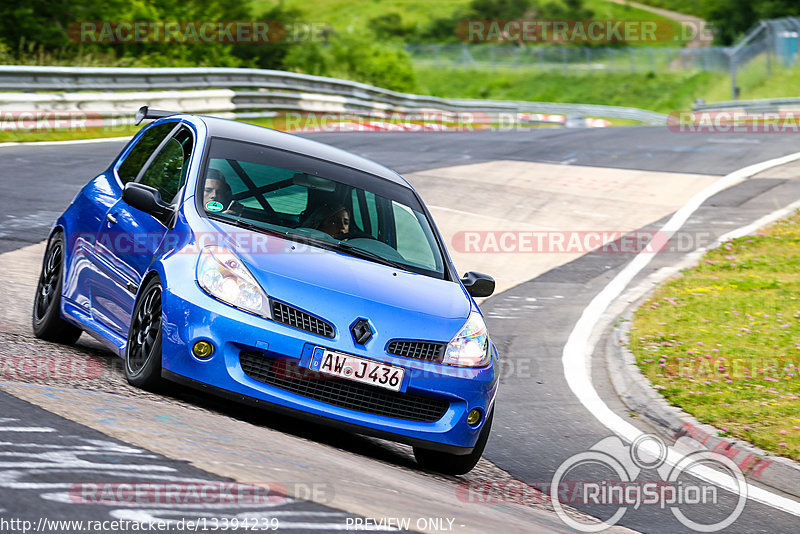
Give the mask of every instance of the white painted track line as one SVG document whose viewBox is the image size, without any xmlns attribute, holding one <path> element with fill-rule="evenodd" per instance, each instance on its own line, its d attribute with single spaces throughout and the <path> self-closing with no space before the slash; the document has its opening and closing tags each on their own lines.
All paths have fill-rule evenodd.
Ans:
<svg viewBox="0 0 800 534">
<path fill-rule="evenodd" d="M 626 441 L 632 442 L 645 433 L 612 411 L 599 396 L 591 381 L 589 361 L 594 349 L 594 344 L 590 342 L 590 336 L 603 314 L 615 299 L 619 297 L 636 275 L 642 271 L 655 256 L 651 251 L 643 250 L 599 292 L 585 309 L 569 336 L 562 353 L 562 362 L 566 380 L 571 390 L 580 401 L 603 425 Z M 674 214 L 660 230 L 669 239 L 707 199 L 721 191 L 767 169 L 795 161 L 800 159 L 800 152 L 745 167 L 726 175 L 699 192 Z M 748 483 L 746 487 L 748 498 L 776 509 L 795 515 L 800 517 L 800 503 Z M 688 471 L 696 477 L 738 494 L 738 487 L 736 480 L 725 474 L 706 467 L 696 466 Z M 665 462 L 676 466 L 685 456 L 671 449 Z M 652 453 L 657 455 L 658 451 L 652 446 Z"/>
</svg>

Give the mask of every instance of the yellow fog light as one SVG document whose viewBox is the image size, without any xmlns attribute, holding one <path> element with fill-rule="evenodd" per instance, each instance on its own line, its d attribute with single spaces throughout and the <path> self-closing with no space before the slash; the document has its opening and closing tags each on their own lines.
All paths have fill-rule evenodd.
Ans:
<svg viewBox="0 0 800 534">
<path fill-rule="evenodd" d="M 207 358 L 211 356 L 214 350 L 213 346 L 210 342 L 206 341 L 199 341 L 193 346 L 192 351 L 195 356 L 202 359 Z"/>
<path fill-rule="evenodd" d="M 469 412 L 468 416 L 467 421 L 470 426 L 476 426 L 481 421 L 482 417 L 481 413 L 478 409 L 474 409 Z"/>
</svg>

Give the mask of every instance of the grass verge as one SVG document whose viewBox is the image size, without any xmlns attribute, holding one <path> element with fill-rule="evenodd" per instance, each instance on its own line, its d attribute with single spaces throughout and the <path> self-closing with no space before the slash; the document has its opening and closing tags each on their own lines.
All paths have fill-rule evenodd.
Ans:
<svg viewBox="0 0 800 534">
<path fill-rule="evenodd" d="M 5 142 L 33 142 L 56 141 L 77 140 L 132 136 L 140 129 L 140 126 L 128 125 L 124 126 L 70 129 L 36 130 L 14 131 L 4 131 L 0 130 L 0 143 Z"/>
<path fill-rule="evenodd" d="M 421 68 L 415 69 L 419 86 L 424 94 L 457 98 L 467 98 L 596 104 L 637 107 L 667 113 L 677 110 L 689 110 L 695 98 L 702 97 L 709 87 L 725 79 L 724 75 L 708 73 L 667 73 L 657 74 L 652 72 L 628 73 L 564 74 L 550 72 L 511 70 L 497 70 L 492 72 L 463 69 Z"/>
<path fill-rule="evenodd" d="M 702 422 L 712 424 L 727 435 L 746 440 L 772 453 L 800 461 L 800 289 L 800 215 L 799 211 L 794 216 L 774 224 L 755 235 L 734 239 L 707 253 L 698 266 L 684 271 L 682 276 L 665 284 L 635 312 L 630 339 L 630 347 L 641 370 L 668 401 L 693 415 Z"/>
<path fill-rule="evenodd" d="M 439 0 L 435 2 L 424 0 L 395 0 L 391 2 L 382 2 L 378 0 L 318 0 L 310 10 L 307 2 L 300 0 L 286 0 L 286 6 L 299 8 L 306 13 L 306 23 L 322 23 L 331 25 L 336 31 L 343 32 L 353 31 L 359 33 L 368 32 L 373 18 L 390 14 L 400 15 L 403 24 L 422 30 L 435 19 L 451 17 L 458 10 L 467 8 L 471 0 Z M 603 0 L 583 0 L 583 7 L 592 10 L 592 20 L 618 20 L 661 21 L 670 19 L 660 15 L 628 5 L 623 5 Z M 631 46 L 682 46 L 684 42 L 676 31 L 676 38 L 665 42 L 645 42 L 631 41 Z M 253 0 L 251 4 L 257 14 L 274 5 L 274 0 Z"/>
</svg>

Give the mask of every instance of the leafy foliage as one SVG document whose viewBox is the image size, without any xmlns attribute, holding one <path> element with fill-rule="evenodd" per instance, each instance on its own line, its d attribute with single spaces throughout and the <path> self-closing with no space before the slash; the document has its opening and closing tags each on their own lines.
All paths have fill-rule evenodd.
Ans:
<svg viewBox="0 0 800 534">
<path fill-rule="evenodd" d="M 413 91 L 416 87 L 414 72 L 408 55 L 400 46 L 379 42 L 369 37 L 353 34 L 333 35 L 326 43 L 307 43 L 300 47 L 294 47 L 284 60 L 285 67 L 311 74 L 340 77 L 399 91 Z"/>
<path fill-rule="evenodd" d="M 435 19 L 422 34 L 422 39 L 436 41 L 456 41 L 455 28 L 463 21 L 500 20 L 580 20 L 591 19 L 594 15 L 593 11 L 585 6 L 582 0 L 552 0 L 542 4 L 537 0 L 473 0 L 466 8 L 458 9 L 449 17 Z"/>
<path fill-rule="evenodd" d="M 0 59 L 7 63 L 70 64 L 108 64 L 124 66 L 239 66 L 294 70 L 319 75 L 338 76 L 399 90 L 413 90 L 415 86 L 413 71 L 409 58 L 399 43 L 384 43 L 371 33 L 335 35 L 329 28 L 311 37 L 292 33 L 293 29 L 302 28 L 309 17 L 302 9 L 277 2 L 254 18 L 249 0 L 6 0 L 0 4 Z M 273 42 L 243 42 L 233 43 L 211 42 L 186 43 L 142 42 L 79 42 L 74 31 L 76 23 L 89 21 L 163 22 L 194 21 L 265 21 L 273 28 L 282 26 L 290 32 L 281 40 Z M 377 33 L 402 37 L 406 34 L 400 14 L 376 22 Z"/>
<path fill-rule="evenodd" d="M 715 39 L 720 44 L 727 45 L 731 44 L 744 34 L 759 20 L 785 17 L 790 16 L 800 16 L 800 3 L 796 0 L 764 0 L 758 1 L 742 0 L 641 0 L 643 3 L 697 16 L 706 19 L 715 32 Z"/>
</svg>

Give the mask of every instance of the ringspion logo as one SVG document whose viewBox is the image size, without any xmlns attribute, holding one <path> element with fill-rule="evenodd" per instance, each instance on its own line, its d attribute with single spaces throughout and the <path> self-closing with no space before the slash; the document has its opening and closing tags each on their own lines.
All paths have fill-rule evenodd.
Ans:
<svg viewBox="0 0 800 534">
<path fill-rule="evenodd" d="M 727 456 L 705 449 L 698 449 L 699 444 L 688 436 L 682 436 L 671 449 L 657 435 L 643 434 L 628 446 L 616 435 L 599 441 L 588 450 L 569 457 L 558 467 L 553 477 L 550 494 L 554 509 L 565 524 L 581 532 L 598 532 L 606 529 L 620 521 L 629 508 L 637 509 L 643 506 L 654 506 L 668 510 L 684 526 L 698 532 L 717 532 L 730 526 L 741 515 L 747 500 L 748 486 L 740 468 Z M 561 488 L 564 482 L 580 487 L 582 502 L 603 506 L 609 515 L 605 520 L 589 523 L 580 521 L 567 514 L 563 506 Z M 690 476 L 693 470 L 701 466 L 726 474 L 735 484 L 735 503 L 725 502 L 719 497 L 719 487 Z M 654 472 L 658 475 L 658 480 L 638 480 L 642 472 Z M 710 519 L 703 508 L 712 505 L 719 514 Z M 678 452 L 672 464 L 666 462 L 671 451 Z M 597 472 L 608 474 L 606 478 L 598 479 Z"/>
</svg>

